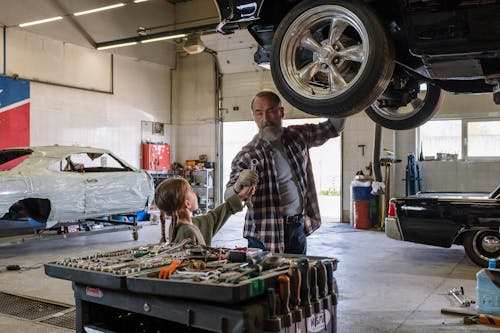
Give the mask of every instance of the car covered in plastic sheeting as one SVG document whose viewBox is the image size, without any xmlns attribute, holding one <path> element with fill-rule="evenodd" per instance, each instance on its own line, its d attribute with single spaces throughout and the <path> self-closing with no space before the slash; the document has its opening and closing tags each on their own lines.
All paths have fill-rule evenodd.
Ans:
<svg viewBox="0 0 500 333">
<path fill-rule="evenodd" d="M 389 203 L 388 216 L 385 221 L 385 232 L 388 237 L 398 240 L 443 247 L 450 247 L 454 244 L 463 245 L 468 256 L 473 262 L 480 266 L 487 267 L 490 259 L 495 259 L 500 267 L 500 185 L 492 193 L 421 192 L 404 198 L 393 198 Z"/>
<path fill-rule="evenodd" d="M 47 146 L 43 147 L 23 147 L 0 150 L 0 228 L 2 220 L 14 221 L 32 219 L 44 224 L 46 229 L 60 223 L 118 214 L 128 214 L 147 209 L 154 198 L 154 185 L 150 175 L 131 166 L 107 150 L 87 147 L 65 146 Z"/>
<path fill-rule="evenodd" d="M 439 108 L 445 91 L 453 93 L 493 93 L 494 102 L 500 105 L 500 1 L 363 0 L 215 0 L 221 20 L 217 30 L 226 35 L 237 29 L 246 28 L 259 45 L 253 59 L 257 64 L 270 66 L 274 83 L 284 99 L 301 111 L 323 117 L 348 116 L 364 110 L 372 120 L 384 127 L 399 130 L 415 128 L 432 118 Z"/>
</svg>

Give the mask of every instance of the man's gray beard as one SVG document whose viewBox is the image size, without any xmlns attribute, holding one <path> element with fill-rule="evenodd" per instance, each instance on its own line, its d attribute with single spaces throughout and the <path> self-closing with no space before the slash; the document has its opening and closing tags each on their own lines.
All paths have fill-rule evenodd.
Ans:
<svg viewBox="0 0 500 333">
<path fill-rule="evenodd" d="M 275 141 L 280 138 L 283 132 L 283 130 L 284 129 L 280 128 L 272 131 L 260 131 L 260 138 L 268 142 L 272 142 Z"/>
</svg>

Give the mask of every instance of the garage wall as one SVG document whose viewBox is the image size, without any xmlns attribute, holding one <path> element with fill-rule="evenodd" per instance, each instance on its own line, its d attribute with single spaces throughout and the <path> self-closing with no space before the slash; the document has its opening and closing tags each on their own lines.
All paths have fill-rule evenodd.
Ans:
<svg viewBox="0 0 500 333">
<path fill-rule="evenodd" d="M 423 190 L 428 191 L 482 191 L 489 192 L 500 183 L 500 161 L 423 161 L 417 163 L 421 165 L 423 176 Z M 451 118 L 496 117 L 500 117 L 500 107 L 494 104 L 490 94 L 476 95 L 455 95 L 447 93 L 440 109 L 435 118 Z M 408 154 L 416 151 L 416 131 L 411 129 L 406 131 L 396 131 L 397 154 L 403 161 L 396 169 L 395 195 L 400 196 L 405 195 L 405 182 L 404 184 L 406 160 Z"/>
<path fill-rule="evenodd" d="M 111 65 L 96 76 L 107 77 L 113 84 L 113 93 L 103 93 L 49 84 L 31 82 L 31 145 L 78 145 L 108 148 L 134 166 L 140 167 L 141 120 L 170 123 L 171 79 L 170 67 L 149 63 L 126 57 L 114 56 L 112 69 Z M 22 41 L 10 41 L 17 45 L 18 52 L 22 51 L 22 45 L 33 39 L 39 40 L 39 45 L 43 45 L 43 55 L 38 52 L 24 52 L 22 62 L 38 63 L 49 54 L 64 54 L 70 47 L 72 54 L 77 50 L 74 59 L 82 59 L 95 56 L 95 50 L 72 46 L 68 44 L 38 37 L 21 35 Z M 57 73 L 60 66 L 67 66 L 58 62 L 58 60 L 64 62 L 64 58 L 54 57 L 53 61 L 45 63 L 44 73 Z M 75 72 L 67 84 L 87 82 Z M 94 69 L 87 62 L 77 61 L 72 66 L 80 66 L 90 72 Z M 35 75 L 25 66 L 25 76 Z M 111 59 L 111 55 L 106 53 L 105 57 Z M 0 47 L 3 54 L 3 43 Z M 110 80 L 113 72 L 113 81 Z"/>
<path fill-rule="evenodd" d="M 172 161 L 176 161 L 184 165 L 187 159 L 197 159 L 202 154 L 208 154 L 208 161 L 217 161 L 217 155 L 216 122 L 217 114 L 216 110 L 215 65 L 213 57 L 208 52 L 195 55 L 179 55 L 177 67 L 173 74 L 174 81 L 172 98 L 173 108 L 172 119 L 173 123 L 172 154 Z"/>
</svg>

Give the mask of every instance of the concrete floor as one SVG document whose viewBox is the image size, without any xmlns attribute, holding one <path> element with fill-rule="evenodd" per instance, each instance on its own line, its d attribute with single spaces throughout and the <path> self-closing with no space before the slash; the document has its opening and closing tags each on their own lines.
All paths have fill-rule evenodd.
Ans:
<svg viewBox="0 0 500 333">
<path fill-rule="evenodd" d="M 308 255 L 336 257 L 340 260 L 335 276 L 340 290 L 338 313 L 338 333 L 413 332 L 484 332 L 498 329 L 485 325 L 464 325 L 462 316 L 443 315 L 439 312 L 441 308 L 457 306 L 446 293 L 452 288 L 463 286 L 466 298 L 475 299 L 476 273 L 480 268 L 471 263 L 465 256 L 462 247 L 446 249 L 396 241 L 386 238 L 382 232 L 351 229 L 350 225 L 324 221 L 322 228 L 308 238 Z M 147 222 L 139 232 L 139 240 L 134 242 L 130 231 L 126 231 L 64 239 L 31 241 L 15 245 L 0 245 L 0 291 L 71 304 L 75 304 L 70 281 L 48 277 L 44 273 L 43 264 L 60 259 L 131 247 L 158 242 L 160 237 L 160 227 Z M 14 317 L 0 314 L 0 332 L 72 332 L 69 330 Z M 214 239 L 214 246 L 246 246 L 246 241 L 241 238 L 243 216 L 239 214 L 231 219 Z M 32 268 L 19 271 L 6 271 L 4 267 L 11 264 Z"/>
</svg>

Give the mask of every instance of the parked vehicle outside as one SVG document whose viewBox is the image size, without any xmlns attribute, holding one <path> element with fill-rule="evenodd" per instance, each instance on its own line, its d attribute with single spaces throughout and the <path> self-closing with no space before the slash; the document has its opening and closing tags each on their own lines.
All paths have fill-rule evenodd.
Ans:
<svg viewBox="0 0 500 333">
<path fill-rule="evenodd" d="M 107 150 L 87 147 L 61 146 L 46 146 L 44 147 L 25 147 L 0 150 L 0 229 L 3 220 L 9 221 L 33 219 L 48 228 L 64 222 L 72 222 L 84 219 L 120 214 L 129 214 L 147 209 L 154 198 L 154 185 L 150 175 L 131 166 Z"/>
<path fill-rule="evenodd" d="M 466 253 L 473 262 L 482 267 L 488 267 L 488 259 L 495 259 L 499 268 L 500 266 L 500 185 L 492 193 L 455 193 L 451 192 L 433 193 L 419 193 L 403 198 L 394 198 L 390 200 L 389 215 L 385 221 L 385 232 L 388 237 L 398 240 L 443 247 L 450 247 L 454 244 L 463 245 Z"/>
<path fill-rule="evenodd" d="M 260 45 L 254 57 L 256 63 L 270 66 L 274 82 L 281 95 L 291 104 L 300 110 L 320 117 L 348 116 L 364 110 L 372 120 L 384 127 L 399 130 L 415 128 L 432 118 L 439 108 L 445 91 L 458 94 L 481 93 L 493 93 L 495 103 L 500 105 L 500 1 L 346 0 L 215 0 L 220 16 L 219 32 L 226 34 L 245 27 Z"/>
</svg>

